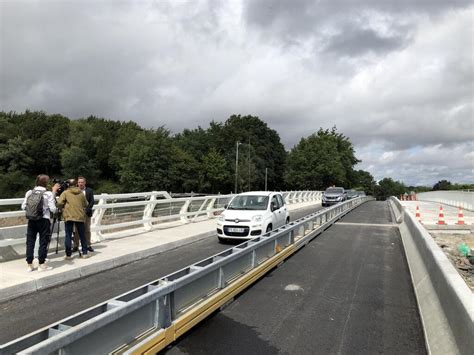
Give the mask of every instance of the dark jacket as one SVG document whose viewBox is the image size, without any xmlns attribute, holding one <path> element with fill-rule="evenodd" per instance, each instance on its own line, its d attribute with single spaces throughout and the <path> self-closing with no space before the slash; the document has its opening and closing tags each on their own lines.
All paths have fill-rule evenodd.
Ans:
<svg viewBox="0 0 474 355">
<path fill-rule="evenodd" d="M 93 213 L 94 199 L 93 189 L 86 187 L 85 190 L 85 196 L 87 201 L 86 214 L 89 217 L 91 217 Z"/>
<path fill-rule="evenodd" d="M 63 210 L 62 215 L 65 221 L 69 221 L 84 222 L 86 218 L 86 213 L 87 201 L 85 197 L 83 192 L 77 187 L 70 187 L 61 194 L 57 203 L 57 206 Z"/>
</svg>

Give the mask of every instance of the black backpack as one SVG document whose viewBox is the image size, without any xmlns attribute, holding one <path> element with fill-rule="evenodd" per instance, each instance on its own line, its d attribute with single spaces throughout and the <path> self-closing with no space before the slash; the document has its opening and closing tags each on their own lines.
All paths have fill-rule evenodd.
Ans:
<svg viewBox="0 0 474 355">
<path fill-rule="evenodd" d="M 26 206 L 25 210 L 26 214 L 26 218 L 29 220 L 40 220 L 43 216 L 43 195 L 45 191 L 36 190 L 32 190 L 32 193 L 27 197 L 26 202 Z"/>
</svg>

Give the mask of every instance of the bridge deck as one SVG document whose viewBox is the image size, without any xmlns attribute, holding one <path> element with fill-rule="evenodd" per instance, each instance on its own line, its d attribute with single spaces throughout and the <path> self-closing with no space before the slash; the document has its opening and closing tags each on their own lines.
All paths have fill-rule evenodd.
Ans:
<svg viewBox="0 0 474 355">
<path fill-rule="evenodd" d="M 359 207 L 326 231 L 282 265 L 241 295 L 225 309 L 211 317 L 179 341 L 167 353 L 171 354 L 194 353 L 216 354 L 229 353 L 265 354 L 286 353 L 304 354 L 361 353 L 387 353 L 426 354 L 422 327 L 419 316 L 415 297 L 398 229 L 393 226 L 388 204 L 384 202 L 369 202 Z"/>
</svg>

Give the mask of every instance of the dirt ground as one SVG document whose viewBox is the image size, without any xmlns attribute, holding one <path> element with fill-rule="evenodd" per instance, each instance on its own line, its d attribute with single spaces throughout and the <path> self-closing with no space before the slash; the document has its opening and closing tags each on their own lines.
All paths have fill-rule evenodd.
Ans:
<svg viewBox="0 0 474 355">
<path fill-rule="evenodd" d="M 473 250 L 474 250 L 474 233 L 463 234 L 445 233 L 436 233 L 436 231 L 430 231 L 431 236 L 445 253 L 456 269 L 465 281 L 469 288 L 474 292 L 474 265 L 470 264 L 468 258 L 462 256 L 458 248 L 463 242 Z"/>
</svg>

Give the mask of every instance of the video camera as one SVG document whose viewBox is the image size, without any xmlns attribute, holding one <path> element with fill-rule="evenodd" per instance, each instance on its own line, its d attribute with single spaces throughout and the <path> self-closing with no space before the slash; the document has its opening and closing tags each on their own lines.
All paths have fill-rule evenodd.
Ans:
<svg viewBox="0 0 474 355">
<path fill-rule="evenodd" d="M 53 178 L 52 181 L 55 185 L 56 183 L 60 185 L 60 187 L 57 192 L 57 196 L 59 196 L 70 186 L 68 180 L 62 180 L 55 178 Z"/>
</svg>

